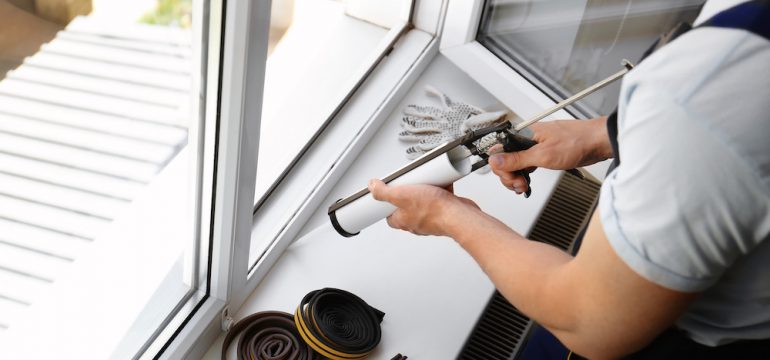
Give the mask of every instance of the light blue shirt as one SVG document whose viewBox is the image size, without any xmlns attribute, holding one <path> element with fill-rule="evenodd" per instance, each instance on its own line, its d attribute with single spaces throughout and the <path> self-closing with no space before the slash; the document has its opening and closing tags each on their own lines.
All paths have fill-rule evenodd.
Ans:
<svg viewBox="0 0 770 360">
<path fill-rule="evenodd" d="M 605 231 L 612 246 L 621 259 L 641 276 L 664 287 L 684 292 L 701 292 L 700 296 L 677 322 L 677 326 L 703 345 L 718 345 L 741 339 L 770 338 L 770 184 L 770 42 L 744 30 L 709 28 L 700 28 L 687 33 L 653 54 L 625 77 L 621 90 L 618 115 L 620 166 L 609 174 L 602 187 L 599 206 Z"/>
</svg>

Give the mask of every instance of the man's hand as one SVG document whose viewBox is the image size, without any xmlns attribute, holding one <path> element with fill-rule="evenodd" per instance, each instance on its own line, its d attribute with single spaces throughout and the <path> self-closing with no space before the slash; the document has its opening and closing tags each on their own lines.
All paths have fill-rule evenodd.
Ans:
<svg viewBox="0 0 770 360">
<path fill-rule="evenodd" d="M 612 157 L 612 151 L 609 141 L 606 128 L 606 116 L 597 119 L 587 120 L 565 120 L 534 124 L 530 127 L 534 134 L 533 139 L 539 143 L 528 150 L 517 152 L 496 154 L 490 157 L 489 162 L 493 172 L 500 177 L 501 181 L 506 188 L 513 190 L 520 194 L 527 190 L 527 184 L 523 177 L 512 173 L 515 171 L 525 169 L 531 170 L 537 167 L 542 167 L 559 170 L 566 170 L 592 164 Z"/>
<path fill-rule="evenodd" d="M 420 235 L 430 235 L 449 236 L 450 222 L 456 221 L 458 213 L 469 210 L 479 210 L 478 206 L 470 199 L 454 196 L 452 185 L 444 188 L 428 185 L 412 185 L 390 186 L 379 180 L 375 179 L 369 181 L 368 188 L 376 200 L 389 202 L 399 208 L 386 219 L 390 227 L 408 231 Z"/>
</svg>

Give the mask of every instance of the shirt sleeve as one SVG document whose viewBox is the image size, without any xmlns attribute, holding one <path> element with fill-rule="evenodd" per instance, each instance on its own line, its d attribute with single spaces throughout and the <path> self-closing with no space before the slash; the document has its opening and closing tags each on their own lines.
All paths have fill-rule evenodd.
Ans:
<svg viewBox="0 0 770 360">
<path fill-rule="evenodd" d="M 611 245 L 619 257 L 641 276 L 664 287 L 685 292 L 699 292 L 711 286 L 738 258 L 751 251 L 758 244 L 752 228 L 757 212 L 767 212 L 767 206 L 758 201 L 767 195 L 754 193 L 761 189 L 748 166 L 702 120 L 705 115 L 697 113 L 654 86 L 638 83 L 623 90 L 628 100 L 621 108 L 622 121 L 619 125 L 619 149 L 621 165 L 610 174 L 601 187 L 600 210 L 604 229 Z"/>
</svg>

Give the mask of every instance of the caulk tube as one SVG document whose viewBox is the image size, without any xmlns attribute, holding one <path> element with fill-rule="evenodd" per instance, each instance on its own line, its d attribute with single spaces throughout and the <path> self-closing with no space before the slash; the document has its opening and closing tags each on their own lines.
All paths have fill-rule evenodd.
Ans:
<svg viewBox="0 0 770 360">
<path fill-rule="evenodd" d="M 470 173 L 472 167 L 471 160 L 467 155 L 467 151 L 458 146 L 389 182 L 389 185 L 426 184 L 444 187 L 462 178 Z M 335 210 L 329 212 L 330 219 L 337 232 L 344 236 L 349 237 L 356 235 L 363 229 L 388 216 L 396 210 L 396 206 L 384 201 L 378 201 L 373 198 L 372 194 L 367 191 L 365 195 Z"/>
</svg>

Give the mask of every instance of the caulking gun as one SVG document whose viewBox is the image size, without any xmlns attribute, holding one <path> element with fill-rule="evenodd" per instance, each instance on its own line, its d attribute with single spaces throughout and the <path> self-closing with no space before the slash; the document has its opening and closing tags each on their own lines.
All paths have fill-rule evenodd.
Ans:
<svg viewBox="0 0 770 360">
<path fill-rule="evenodd" d="M 487 164 L 490 155 L 488 151 L 496 144 L 501 144 L 504 152 L 524 151 L 537 144 L 534 140 L 522 135 L 521 131 L 531 125 L 621 78 L 635 66 L 627 60 L 622 60 L 623 69 L 549 108 L 532 118 L 514 125 L 503 115 L 490 126 L 466 132 L 463 136 L 439 146 L 382 179 L 385 183 L 394 185 L 411 184 L 426 184 L 444 187 L 451 184 Z M 328 211 L 333 227 L 342 235 L 348 237 L 355 236 L 363 229 L 394 212 L 397 208 L 389 203 L 375 200 L 366 187 L 359 191 L 332 204 Z M 529 186 L 530 177 L 526 171 L 521 170 L 516 173 L 524 176 Z M 482 159 L 471 165 L 471 158 L 474 154 Z M 572 168 L 571 173 L 582 177 L 580 171 Z M 524 196 L 529 196 L 531 187 Z"/>
</svg>

